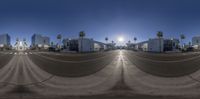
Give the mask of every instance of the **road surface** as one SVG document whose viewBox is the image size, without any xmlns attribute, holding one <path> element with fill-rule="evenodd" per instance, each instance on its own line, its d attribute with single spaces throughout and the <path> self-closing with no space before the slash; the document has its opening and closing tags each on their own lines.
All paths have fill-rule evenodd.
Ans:
<svg viewBox="0 0 200 99">
<path fill-rule="evenodd" d="M 17 99 L 40 98 L 55 99 L 53 98 L 88 99 L 124 99 L 138 98 L 141 99 L 160 99 L 164 98 L 177 99 L 187 99 L 194 98 L 199 99 L 200 85 L 199 57 L 199 53 L 162 54 L 156 54 L 136 52 L 121 50 L 102 53 L 76 54 L 65 54 L 42 52 L 0 52 L 0 58 L 1 65 L 0 74 L 0 98 L 12 99 L 13 98 Z"/>
</svg>

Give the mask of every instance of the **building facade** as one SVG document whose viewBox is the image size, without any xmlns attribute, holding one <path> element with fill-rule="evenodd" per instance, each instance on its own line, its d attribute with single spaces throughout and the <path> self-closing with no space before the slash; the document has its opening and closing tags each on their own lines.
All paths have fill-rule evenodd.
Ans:
<svg viewBox="0 0 200 99">
<path fill-rule="evenodd" d="M 107 49 L 107 48 L 106 44 L 101 42 L 95 41 L 94 42 L 94 51 L 97 51 L 95 52 L 99 51 L 103 51 Z"/>
<path fill-rule="evenodd" d="M 64 39 L 62 43 L 63 43 L 63 46 L 64 50 L 69 51 L 84 52 L 90 52 L 94 51 L 94 40 L 93 39 L 85 38 L 77 38 L 71 39 L 65 38 L 67 39 Z"/>
<path fill-rule="evenodd" d="M 15 48 L 14 46 L 15 50 L 20 51 L 24 51 L 28 49 L 28 46 L 25 40 L 22 41 L 18 40 L 17 41 L 15 44 Z"/>
<path fill-rule="evenodd" d="M 152 38 L 154 39 L 150 39 L 147 41 L 140 42 L 136 44 L 131 43 L 127 43 L 127 48 L 140 51 L 156 52 L 160 52 L 171 51 L 175 51 L 179 50 L 179 40 L 177 39 L 172 39 L 156 38 Z"/>
<path fill-rule="evenodd" d="M 151 52 L 163 52 L 164 50 L 164 39 L 162 38 L 156 38 L 152 39 L 149 39 L 148 44 L 148 45 L 147 48 L 148 46 L 148 51 Z"/>
<path fill-rule="evenodd" d="M 32 45 L 31 43 L 32 48 L 39 48 L 39 49 L 43 48 L 44 49 L 48 49 L 50 46 L 50 38 L 45 36 L 43 36 L 40 34 L 34 34 L 32 37 L 31 42 L 32 40 Z"/>
<path fill-rule="evenodd" d="M 200 36 L 196 36 L 192 38 L 192 45 L 194 49 L 200 49 Z"/>
<path fill-rule="evenodd" d="M 1 34 L 0 37 L 0 49 L 10 49 L 11 47 L 11 39 L 9 35 L 7 34 Z"/>
<path fill-rule="evenodd" d="M 63 47 L 65 51 L 69 51 L 84 52 L 92 52 L 99 51 L 103 51 L 109 48 L 111 48 L 114 46 L 112 45 L 113 46 L 108 46 L 107 44 L 100 42 L 92 40 L 94 39 L 88 38 L 81 38 L 69 39 L 67 38 L 63 40 Z"/>
<path fill-rule="evenodd" d="M 140 51 L 148 51 L 148 41 L 142 41 L 144 42 L 140 42 L 135 45 L 133 46 L 135 46 L 135 50 Z"/>
<path fill-rule="evenodd" d="M 175 51 L 179 50 L 180 46 L 179 45 L 179 39 L 175 39 L 173 38 L 171 39 L 164 39 L 164 51 Z"/>
</svg>

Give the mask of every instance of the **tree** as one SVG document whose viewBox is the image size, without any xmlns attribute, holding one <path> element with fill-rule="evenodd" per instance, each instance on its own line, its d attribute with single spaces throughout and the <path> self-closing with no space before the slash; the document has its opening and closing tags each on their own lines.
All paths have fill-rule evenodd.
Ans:
<svg viewBox="0 0 200 99">
<path fill-rule="evenodd" d="M 108 38 L 109 37 L 105 37 L 105 40 L 107 44 Z"/>
<path fill-rule="evenodd" d="M 183 49 L 183 39 L 185 39 L 186 38 L 184 34 L 181 34 L 180 37 L 182 46 L 181 44 L 181 48 Z"/>
<path fill-rule="evenodd" d="M 61 43 L 62 35 L 60 34 L 57 35 L 58 43 L 58 48 L 60 49 L 61 48 L 61 44 L 59 43 Z"/>
<path fill-rule="evenodd" d="M 191 42 L 188 43 L 189 45 L 190 48 L 192 44 Z"/>
<path fill-rule="evenodd" d="M 112 44 L 114 44 L 114 41 L 112 39 Z"/>
<path fill-rule="evenodd" d="M 130 44 L 131 42 L 129 39 L 128 43 Z"/>
<path fill-rule="evenodd" d="M 136 44 L 137 39 L 138 38 L 134 37 L 134 41 Z"/>
<path fill-rule="evenodd" d="M 81 52 L 83 49 L 83 45 L 82 47 L 83 43 L 83 39 L 85 36 L 85 32 L 84 31 L 80 31 L 79 34 L 80 39 L 81 37 Z"/>
<path fill-rule="evenodd" d="M 79 34 L 80 39 L 81 38 L 85 37 L 85 32 L 84 31 L 80 31 Z"/>
<path fill-rule="evenodd" d="M 158 39 L 159 37 L 159 48 L 161 53 L 162 51 L 161 45 L 162 47 L 161 43 L 161 39 L 163 36 L 163 32 L 162 31 L 158 31 L 157 34 Z"/>
<path fill-rule="evenodd" d="M 54 43 L 52 41 L 51 43 L 51 47 L 53 47 Z"/>
<path fill-rule="evenodd" d="M 157 37 L 160 38 L 164 37 L 163 36 L 163 32 L 162 31 L 158 31 L 157 33 Z"/>
</svg>

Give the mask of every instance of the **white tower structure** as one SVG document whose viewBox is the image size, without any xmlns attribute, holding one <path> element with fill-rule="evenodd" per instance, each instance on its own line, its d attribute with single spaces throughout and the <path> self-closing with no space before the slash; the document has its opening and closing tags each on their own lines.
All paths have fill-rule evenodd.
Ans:
<svg viewBox="0 0 200 99">
<path fill-rule="evenodd" d="M 16 39 L 15 50 L 20 51 L 24 51 L 28 49 L 28 46 L 26 42 L 26 39 L 23 39 L 23 41 L 20 41 L 18 38 Z"/>
</svg>

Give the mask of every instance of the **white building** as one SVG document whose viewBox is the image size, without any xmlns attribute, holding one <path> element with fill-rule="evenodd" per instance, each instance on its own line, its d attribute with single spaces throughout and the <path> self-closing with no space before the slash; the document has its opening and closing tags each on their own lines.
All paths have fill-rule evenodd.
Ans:
<svg viewBox="0 0 200 99">
<path fill-rule="evenodd" d="M 24 41 L 20 41 L 18 40 L 15 45 L 15 50 L 20 51 L 24 51 L 28 49 L 28 46 L 25 40 Z"/>
<path fill-rule="evenodd" d="M 148 51 L 148 41 L 144 41 L 139 43 L 138 42 L 135 46 L 135 49 L 141 51 Z"/>
<path fill-rule="evenodd" d="M 193 37 L 192 40 L 192 45 L 194 49 L 200 49 L 200 36 L 195 36 L 197 37 Z"/>
<path fill-rule="evenodd" d="M 148 51 L 151 52 L 163 52 L 164 50 L 164 39 L 162 38 L 155 38 L 153 39 L 149 39 L 148 44 Z"/>
<path fill-rule="evenodd" d="M 107 48 L 106 44 L 102 43 L 103 42 L 94 41 L 94 51 L 102 51 L 107 49 Z"/>
<path fill-rule="evenodd" d="M 136 45 L 126 43 L 132 48 L 133 47 L 134 47 L 133 50 L 136 49 L 134 50 L 144 51 L 153 52 L 157 52 L 172 51 L 177 51 L 179 48 L 179 40 L 177 39 L 170 39 L 158 38 L 154 38 L 152 39 L 147 40 L 149 41 L 144 41 L 136 44 Z"/>
<path fill-rule="evenodd" d="M 69 39 L 67 38 L 63 40 L 63 47 L 65 51 L 69 51 L 84 52 L 90 52 L 94 51 L 94 40 L 93 39 L 85 38 L 79 38 Z"/>
<path fill-rule="evenodd" d="M 90 52 L 94 51 L 94 40 L 93 39 L 85 38 L 79 38 L 78 40 L 78 44 L 79 52 Z"/>
<path fill-rule="evenodd" d="M 105 50 L 109 48 L 109 46 L 108 46 L 104 43 L 96 41 L 92 40 L 94 39 L 88 38 L 79 38 L 69 39 L 67 38 L 63 40 L 63 47 L 65 51 L 69 51 L 84 52 L 88 52 L 101 51 Z"/>
</svg>

